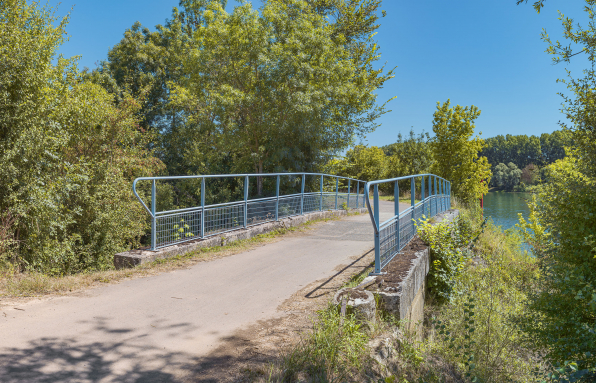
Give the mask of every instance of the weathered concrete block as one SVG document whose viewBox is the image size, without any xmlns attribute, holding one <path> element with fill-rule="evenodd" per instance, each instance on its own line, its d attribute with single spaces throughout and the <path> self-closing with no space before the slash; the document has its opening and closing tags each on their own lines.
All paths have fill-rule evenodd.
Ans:
<svg viewBox="0 0 596 383">
<path fill-rule="evenodd" d="M 333 300 L 333 304 L 337 306 L 341 310 L 342 300 L 342 296 L 346 294 L 346 314 L 353 314 L 359 320 L 365 323 L 374 323 L 376 319 L 376 305 L 374 295 L 369 291 L 350 288 L 339 289 L 334 296 Z M 356 295 L 359 297 L 354 297 L 351 295 Z"/>
</svg>

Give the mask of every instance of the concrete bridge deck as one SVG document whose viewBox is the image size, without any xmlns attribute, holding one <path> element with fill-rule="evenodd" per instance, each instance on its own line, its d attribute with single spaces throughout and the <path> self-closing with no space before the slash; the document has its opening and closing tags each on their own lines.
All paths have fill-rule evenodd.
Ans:
<svg viewBox="0 0 596 383">
<path fill-rule="evenodd" d="M 314 230 L 228 257 L 200 263 L 190 268 L 92 289 L 76 295 L 36 300 L 15 307 L 0 305 L 0 381 L 5 382 L 179 382 L 187 369 L 192 369 L 198 359 L 212 350 L 237 329 L 258 321 L 284 315 L 276 310 L 282 302 L 308 284 L 334 275 L 337 266 L 348 263 L 354 257 L 369 252 L 373 247 L 373 232 L 369 216 L 363 214 L 318 224 Z M 381 202 L 381 222 L 393 216 L 393 202 Z"/>
</svg>

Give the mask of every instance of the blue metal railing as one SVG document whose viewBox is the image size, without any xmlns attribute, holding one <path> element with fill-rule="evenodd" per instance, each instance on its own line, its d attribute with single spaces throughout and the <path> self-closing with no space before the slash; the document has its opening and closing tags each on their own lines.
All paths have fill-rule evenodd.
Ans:
<svg viewBox="0 0 596 383">
<path fill-rule="evenodd" d="M 375 254 L 375 267 L 373 275 L 382 275 L 382 269 L 400 252 L 415 235 L 417 230 L 415 223 L 424 215 L 428 218 L 450 209 L 451 203 L 451 185 L 449 181 L 432 174 L 420 174 L 368 182 L 365 186 L 365 202 L 374 228 Z M 380 223 L 379 197 L 378 184 L 394 183 L 394 216 L 384 222 Z M 399 188 L 398 181 L 409 180 L 410 180 L 411 206 L 401 212 L 399 208 Z M 416 185 L 416 178 L 420 178 L 420 202 L 415 203 Z M 374 208 L 371 208 L 369 197 L 371 185 L 374 189 Z M 425 194 L 425 178 L 428 178 L 428 193 Z"/>
<path fill-rule="evenodd" d="M 366 181 L 319 173 L 264 173 L 258 174 L 195 175 L 193 176 L 143 177 L 135 179 L 132 188 L 134 194 L 151 217 L 151 250 L 155 250 L 163 247 L 186 242 L 285 218 L 317 211 L 342 209 L 343 207 L 354 208 L 364 207 L 364 188 L 359 187 Z M 157 212 L 157 192 L 156 181 L 184 180 L 185 179 L 200 179 L 200 206 Z M 207 192 L 206 179 L 244 178 L 243 200 L 206 205 L 205 198 Z M 276 195 L 271 197 L 249 199 L 249 191 L 250 179 L 257 177 L 276 177 Z M 281 177 L 300 177 L 300 193 L 280 194 Z M 138 181 L 151 181 L 151 202 L 149 208 L 138 194 L 136 187 Z M 306 176 L 320 177 L 318 191 L 305 192 Z M 340 192 L 340 180 L 347 184 L 347 192 Z M 327 182 L 326 188 L 324 179 L 330 177 L 336 182 Z M 356 193 L 351 193 L 355 185 Z"/>
</svg>

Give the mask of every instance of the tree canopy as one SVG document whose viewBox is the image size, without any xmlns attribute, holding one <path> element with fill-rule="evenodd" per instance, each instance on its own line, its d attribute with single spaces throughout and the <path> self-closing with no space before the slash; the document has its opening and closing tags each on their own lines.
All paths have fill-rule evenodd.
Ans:
<svg viewBox="0 0 596 383">
<path fill-rule="evenodd" d="M 450 181 L 452 186 L 452 193 L 463 201 L 470 202 L 478 199 L 488 192 L 488 184 L 491 178 L 490 165 L 485 157 L 480 157 L 479 154 L 485 145 L 484 140 L 477 136 L 472 138 L 475 126 L 474 121 L 480 114 L 480 110 L 476 106 L 465 107 L 459 106 L 451 107 L 450 100 L 442 104 L 437 102 L 437 109 L 434 114 L 433 129 L 435 136 L 431 143 L 434 160 L 432 167 L 432 172 Z"/>
</svg>

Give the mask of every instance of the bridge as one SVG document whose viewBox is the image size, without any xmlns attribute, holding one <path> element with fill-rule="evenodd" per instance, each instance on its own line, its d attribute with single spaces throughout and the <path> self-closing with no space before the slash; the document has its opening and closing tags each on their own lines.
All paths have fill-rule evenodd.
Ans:
<svg viewBox="0 0 596 383">
<path fill-rule="evenodd" d="M 269 334 L 268 329 L 286 321 L 297 320 L 314 304 L 330 300 L 330 295 L 353 275 L 364 270 L 374 261 L 374 273 L 382 273 L 385 266 L 416 233 L 412 219 L 438 214 L 450 206 L 450 182 L 433 175 L 425 174 L 369 182 L 323 174 L 297 173 L 175 177 L 150 177 L 134 180 L 134 193 L 147 210 L 151 223 L 150 251 L 157 251 L 181 244 L 206 241 L 221 235 L 292 217 L 306 216 L 318 211 L 364 208 L 366 213 L 315 224 L 305 231 L 297 232 L 229 256 L 218 256 L 182 269 L 143 278 L 137 278 L 59 297 L 1 303 L 0 330 L 0 375 L 5 382 L 90 381 L 198 381 L 226 365 L 259 354 L 253 339 L 278 336 L 281 342 L 292 334 Z M 160 211 L 160 207 L 172 183 L 181 181 L 199 204 Z M 217 201 L 218 186 L 230 186 L 230 201 Z M 410 186 L 410 203 L 399 203 L 399 187 Z M 384 201 L 380 193 L 389 190 L 394 193 L 395 201 Z"/>
</svg>

